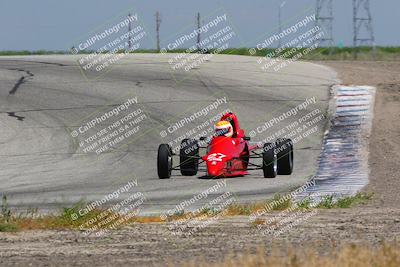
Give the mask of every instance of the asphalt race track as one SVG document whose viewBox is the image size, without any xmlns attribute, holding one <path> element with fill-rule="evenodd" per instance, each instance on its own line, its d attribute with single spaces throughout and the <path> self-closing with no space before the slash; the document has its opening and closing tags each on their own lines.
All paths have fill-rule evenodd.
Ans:
<svg viewBox="0 0 400 267">
<path fill-rule="evenodd" d="M 185 177 L 174 171 L 172 179 L 158 180 L 156 169 L 157 149 L 160 143 L 174 142 L 186 132 L 197 127 L 224 110 L 229 109 L 237 113 L 241 127 L 249 131 L 254 129 L 311 98 L 315 97 L 316 103 L 261 133 L 256 134 L 252 141 L 259 141 L 276 132 L 313 110 L 318 109 L 323 113 L 327 111 L 330 86 L 336 83 L 336 73 L 326 67 L 304 62 L 295 62 L 278 71 L 261 69 L 256 57 L 218 55 L 191 71 L 173 70 L 168 62 L 169 55 L 137 54 L 127 56 L 116 63 L 100 76 L 90 73 L 84 73 L 76 63 L 78 56 L 44 56 L 0 57 L 0 191 L 6 194 L 12 207 L 18 208 L 37 207 L 46 211 L 73 204 L 83 199 L 89 202 L 100 199 L 137 178 L 138 186 L 119 198 L 135 191 L 141 191 L 146 199 L 142 207 L 143 212 L 163 212 L 224 180 L 204 179 L 201 172 L 197 176 Z M 232 192 L 238 201 L 250 201 L 268 198 L 279 192 L 287 191 L 306 182 L 314 172 L 327 119 L 318 122 L 318 130 L 295 144 L 295 170 L 292 176 L 278 176 L 274 179 L 263 178 L 261 170 L 252 172 L 249 176 L 226 179 L 226 187 L 220 190 Z M 114 147 L 98 154 L 93 151 L 85 151 L 78 145 L 91 135 L 111 125 L 128 113 L 119 114 L 98 124 L 87 132 L 73 138 L 70 134 L 86 123 L 123 103 L 130 99 L 136 99 L 138 103 L 129 106 L 129 112 L 139 109 L 145 116 L 138 129 Z M 178 130 L 169 132 L 170 127 L 219 100 L 227 100 L 215 109 L 191 121 L 186 121 Z M 188 208 L 201 205 L 201 201 Z M 167 132 L 166 136 L 162 137 L 161 131 Z"/>
</svg>

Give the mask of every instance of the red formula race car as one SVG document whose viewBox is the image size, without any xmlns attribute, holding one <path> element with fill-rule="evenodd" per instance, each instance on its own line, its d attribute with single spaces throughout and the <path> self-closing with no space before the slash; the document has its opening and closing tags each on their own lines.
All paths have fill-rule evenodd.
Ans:
<svg viewBox="0 0 400 267">
<path fill-rule="evenodd" d="M 239 127 L 238 119 L 235 114 L 229 112 L 222 116 L 220 121 L 215 125 L 215 134 L 208 143 L 208 145 L 203 147 L 199 146 L 199 141 L 194 139 L 186 139 L 182 140 L 179 150 L 179 165 L 173 166 L 173 156 L 177 156 L 172 150 L 171 146 L 167 144 L 160 144 L 158 149 L 157 170 L 160 179 L 170 178 L 173 170 L 180 170 L 181 174 L 185 176 L 191 176 L 196 175 L 201 168 L 206 172 L 206 176 L 213 178 L 222 177 L 234 177 L 247 175 L 249 170 L 263 170 L 263 174 L 265 178 L 275 178 L 277 174 L 290 175 L 293 170 L 293 142 L 289 139 L 277 139 L 276 143 L 254 144 L 250 144 L 250 137 L 246 137 L 243 129 Z M 201 148 L 205 148 L 207 152 L 204 156 L 200 156 L 199 152 Z M 249 161 L 255 158 L 261 159 L 258 164 Z M 201 137 L 200 141 L 206 140 L 206 137 Z"/>
</svg>

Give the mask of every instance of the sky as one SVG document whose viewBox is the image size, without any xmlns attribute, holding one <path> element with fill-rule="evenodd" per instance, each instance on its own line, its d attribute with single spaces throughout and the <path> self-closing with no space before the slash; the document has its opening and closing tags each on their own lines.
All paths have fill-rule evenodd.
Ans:
<svg viewBox="0 0 400 267">
<path fill-rule="evenodd" d="M 236 35 L 232 40 L 231 47 L 253 47 L 266 38 L 278 31 L 278 8 L 282 4 L 282 28 L 289 27 L 306 16 L 315 13 L 316 0 L 251 0 L 247 1 L 231 0 L 204 0 L 200 1 L 186 0 L 117 0 L 113 1 L 99 0 L 71 0 L 67 1 L 45 0 L 0 0 L 0 50 L 66 50 L 96 33 L 102 31 L 125 17 L 130 12 L 138 15 L 139 23 L 146 29 L 147 37 L 141 42 L 141 48 L 155 48 L 155 12 L 160 11 L 162 20 L 160 31 L 161 46 L 164 46 L 183 32 L 189 32 L 195 28 L 195 16 L 199 11 L 204 23 L 218 15 L 227 14 L 230 26 L 234 28 Z M 400 46 L 399 18 L 400 0 L 370 0 L 374 31 L 376 44 L 384 46 Z M 342 46 L 351 46 L 353 41 L 352 0 L 333 0 L 334 12 L 333 34 L 335 45 Z"/>
</svg>

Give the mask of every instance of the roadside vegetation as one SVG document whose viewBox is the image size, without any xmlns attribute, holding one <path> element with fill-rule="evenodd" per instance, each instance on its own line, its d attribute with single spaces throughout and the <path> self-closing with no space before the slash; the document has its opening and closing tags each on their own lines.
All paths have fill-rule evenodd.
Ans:
<svg viewBox="0 0 400 267">
<path fill-rule="evenodd" d="M 288 53 L 293 48 L 283 49 L 279 55 L 277 56 L 285 54 L 289 56 L 284 58 L 290 58 L 300 53 L 306 54 L 299 59 L 302 60 L 354 60 L 354 53 L 357 52 L 357 60 L 400 60 L 400 47 L 376 47 L 374 53 L 371 47 L 333 47 L 331 48 L 321 47 L 317 48 L 310 53 L 304 53 L 306 49 L 298 49 L 296 53 Z M 221 54 L 243 55 L 250 56 L 249 48 L 233 48 L 222 51 Z M 274 49 L 262 49 L 260 50 L 256 49 L 254 56 L 265 56 L 270 54 L 276 50 Z"/>
<path fill-rule="evenodd" d="M 8 198 L 4 195 L 2 198 L 1 212 L 0 223 L 0 232 L 15 232 L 19 230 L 17 226 L 12 221 L 11 211 L 8 206 L 7 199 Z"/>
<path fill-rule="evenodd" d="M 315 206 L 315 208 L 322 209 L 345 208 L 349 208 L 355 206 L 359 204 L 366 204 L 368 200 L 372 200 L 373 194 L 371 193 L 366 193 L 360 192 L 353 196 L 348 196 L 340 197 L 336 199 L 333 195 L 329 195 L 322 198 L 320 202 Z M 312 208 L 312 207 L 310 199 L 305 198 L 307 199 L 304 200 L 298 204 L 299 208 L 309 209 Z"/>
<path fill-rule="evenodd" d="M 360 204 L 364 204 L 373 197 L 373 193 L 360 192 L 353 196 L 336 197 L 333 195 L 328 195 L 323 197 L 316 202 L 312 199 L 307 197 L 300 201 L 295 203 L 290 199 L 284 199 L 284 201 L 279 201 L 283 198 L 279 194 L 275 195 L 273 199 L 262 202 L 259 202 L 247 204 L 233 204 L 228 207 L 228 215 L 249 215 L 265 208 L 266 207 L 270 207 L 269 211 L 280 211 L 288 209 L 295 210 L 327 209 L 342 208 L 349 208 Z M 272 202 L 275 205 L 271 205 Z"/>
<path fill-rule="evenodd" d="M 82 230 L 81 226 L 87 222 L 95 219 L 101 217 L 103 221 L 107 221 L 107 218 L 110 218 L 110 222 L 103 225 L 100 227 L 105 229 L 109 227 L 112 222 L 122 218 L 123 215 L 115 213 L 105 210 L 95 209 L 82 216 L 73 217 L 78 214 L 80 209 L 86 206 L 85 202 L 81 201 L 71 207 L 63 208 L 61 210 L 58 214 L 39 214 L 38 210 L 29 210 L 23 213 L 13 214 L 8 205 L 6 196 L 3 196 L 0 218 L 0 232 L 15 232 L 21 230 L 36 230 L 45 229 L 49 230 L 66 229 Z M 153 217 L 133 217 L 125 221 L 121 226 L 136 222 L 139 223 L 162 222 L 159 216 L 155 216 Z"/>
<path fill-rule="evenodd" d="M 123 215 L 113 212 L 107 210 L 95 209 L 82 216 L 78 215 L 80 210 L 87 205 L 83 200 L 71 207 L 64 208 L 57 214 L 39 214 L 37 209 L 29 210 L 23 213 L 15 214 L 10 209 L 7 201 L 7 197 L 3 195 L 2 199 L 0 219 L 0 232 L 15 232 L 21 230 L 48 229 L 66 229 L 84 230 L 90 227 L 88 226 L 82 228 L 88 221 L 96 221 L 96 218 L 100 218 L 106 222 L 108 217 L 110 222 L 101 225 L 101 229 L 106 229 L 111 226 L 112 222 L 122 219 L 124 223 L 120 227 L 134 223 L 159 223 L 185 219 L 192 219 L 197 217 L 214 216 L 224 211 L 224 216 L 248 216 L 268 206 L 270 208 L 267 212 L 273 212 L 287 210 L 293 211 L 298 210 L 349 208 L 360 204 L 364 204 L 372 198 L 373 194 L 359 193 L 354 196 L 338 197 L 331 195 L 321 198 L 318 203 L 313 202 L 310 198 L 306 198 L 299 202 L 295 203 L 290 199 L 284 198 L 278 194 L 272 199 L 265 201 L 246 204 L 232 204 L 226 207 L 225 210 L 217 210 L 213 208 L 206 208 L 196 215 L 190 212 L 180 212 L 168 217 L 164 220 L 157 216 L 133 216 L 126 220 L 123 219 Z M 260 218 L 259 223 L 264 222 Z"/>
<path fill-rule="evenodd" d="M 335 250 L 330 250 L 320 254 L 317 247 L 309 247 L 305 249 L 301 248 L 291 248 L 272 252 L 267 254 L 266 249 L 261 247 L 257 249 L 257 252 L 252 254 L 248 252 L 241 255 L 227 255 L 224 259 L 217 263 L 212 264 L 204 259 L 198 259 L 182 264 L 183 267 L 206 267 L 204 266 L 217 267 L 275 267 L 281 266 L 290 267 L 334 267 L 338 266 L 349 267 L 376 267 L 380 266 L 391 267 L 396 267 L 400 266 L 400 243 L 383 243 L 375 248 L 367 245 L 353 244 L 343 246 Z"/>
<path fill-rule="evenodd" d="M 33 51 L 25 50 L 19 50 L 15 51 L 11 50 L 3 50 L 5 51 L 0 51 L 0 56 L 17 56 L 36 55 L 45 55 L 64 54 L 68 54 L 67 52 L 63 51 L 58 51 L 40 50 Z"/>
<path fill-rule="evenodd" d="M 300 60 L 354 60 L 354 53 L 357 52 L 357 60 L 400 60 L 400 47 L 376 47 L 374 54 L 371 47 L 331 47 L 333 48 L 320 47 L 307 54 L 300 58 Z M 68 51 L 56 51 L 40 50 L 34 51 L 23 50 L 19 51 L 0 51 L 0 56 L 44 55 L 63 54 L 72 54 Z M 241 48 L 231 48 L 220 51 L 219 54 L 236 55 L 242 55 L 251 56 L 250 51 L 249 53 L 250 48 L 243 47 Z M 266 48 L 268 49 L 255 50 L 255 54 L 252 56 L 265 56 L 276 50 L 273 48 Z M 157 50 L 153 49 L 140 49 L 130 53 L 157 53 Z M 174 50 L 170 50 L 166 53 L 184 53 L 186 49 L 176 49 Z M 93 53 L 93 51 L 82 51 L 78 54 L 88 54 Z M 287 49 L 283 49 L 280 54 L 284 54 L 293 48 L 289 48 Z M 288 53 L 286 54 L 294 56 L 297 53 Z M 297 52 L 304 52 L 305 49 L 301 49 Z M 123 53 L 122 49 L 119 53 Z M 213 52 L 211 49 L 209 53 Z M 286 57 L 290 58 L 291 56 Z"/>
</svg>

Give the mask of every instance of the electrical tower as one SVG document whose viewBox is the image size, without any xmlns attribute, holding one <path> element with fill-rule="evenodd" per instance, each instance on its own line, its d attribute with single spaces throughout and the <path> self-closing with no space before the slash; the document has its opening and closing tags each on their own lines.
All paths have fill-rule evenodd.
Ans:
<svg viewBox="0 0 400 267">
<path fill-rule="evenodd" d="M 315 26 L 319 26 L 321 31 L 325 34 L 322 37 L 315 41 L 316 44 L 319 40 L 319 45 L 317 46 L 323 46 L 332 48 L 334 46 L 333 31 L 333 9 L 332 0 L 317 0 L 315 18 Z"/>
<path fill-rule="evenodd" d="M 200 45 L 200 29 L 201 25 L 200 20 L 200 13 L 197 13 L 197 27 L 198 31 L 197 36 L 197 49 L 200 53 L 201 48 Z"/>
<path fill-rule="evenodd" d="M 159 33 L 161 21 L 161 19 L 159 11 L 157 11 L 155 15 L 156 19 L 156 29 L 157 37 L 156 35 L 157 41 L 157 51 L 160 52 L 160 37 Z"/>
<path fill-rule="evenodd" d="M 354 58 L 357 58 L 357 51 L 356 47 L 362 46 L 364 45 L 372 47 L 374 56 L 375 52 L 375 42 L 373 30 L 372 25 L 372 18 L 370 10 L 369 0 L 353 0 L 353 30 L 354 34 L 353 38 L 354 54 Z"/>
</svg>

